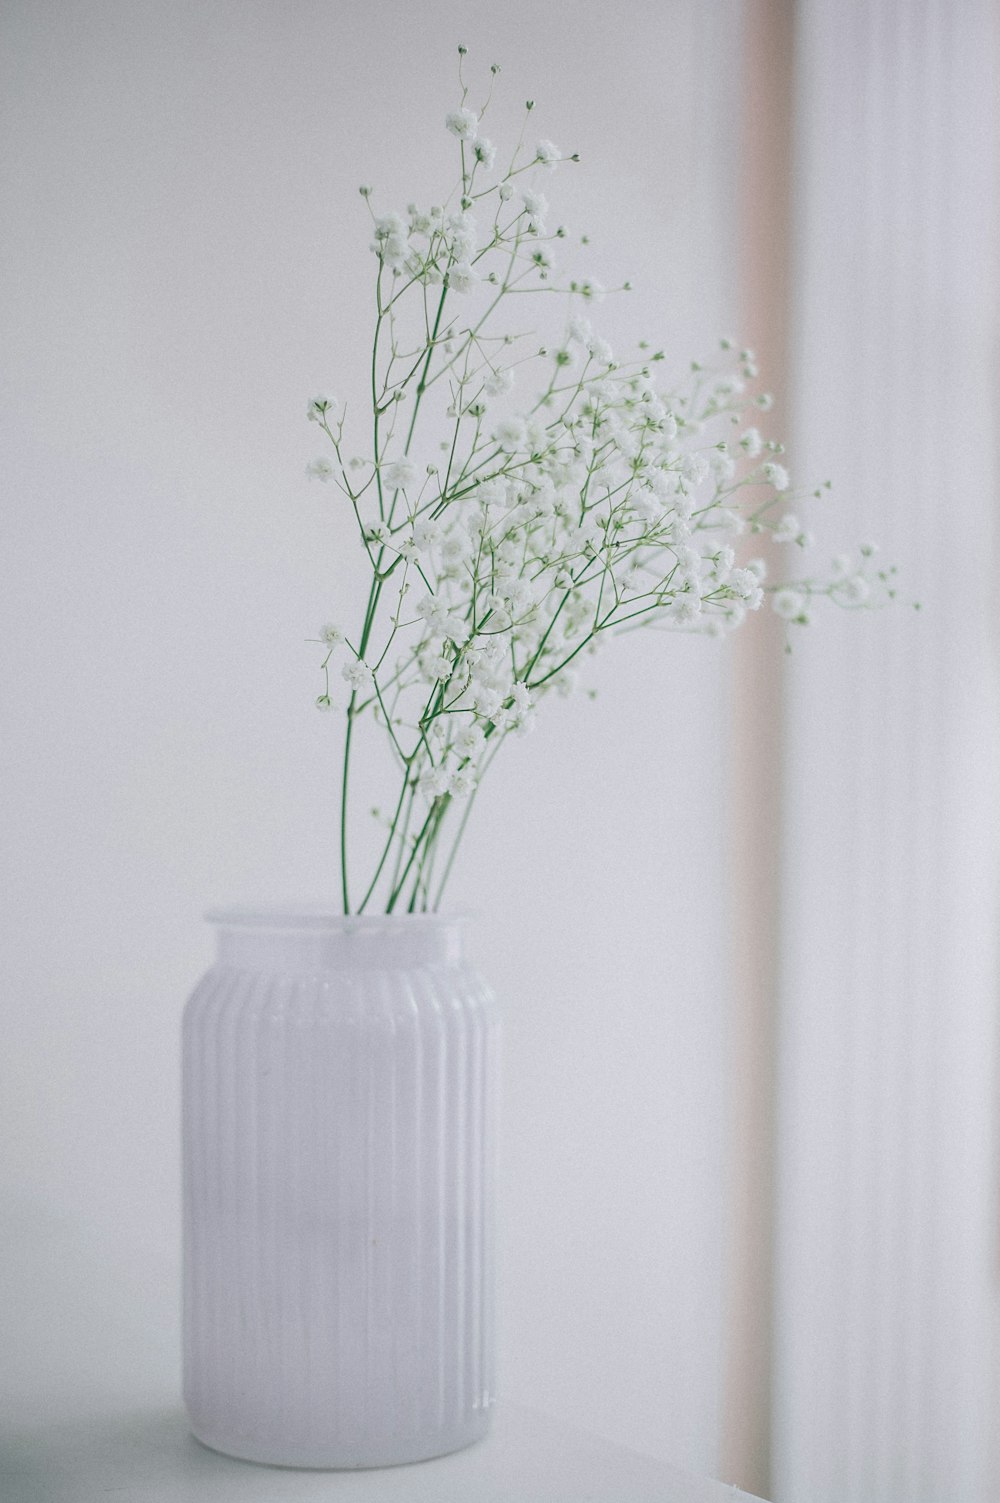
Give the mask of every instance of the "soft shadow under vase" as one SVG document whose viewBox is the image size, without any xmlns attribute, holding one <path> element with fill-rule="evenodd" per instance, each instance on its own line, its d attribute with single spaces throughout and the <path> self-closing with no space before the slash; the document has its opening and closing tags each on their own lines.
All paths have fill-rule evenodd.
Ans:
<svg viewBox="0 0 1000 1503">
<path fill-rule="evenodd" d="M 213 1449 L 253 1461 L 299 1467 L 358 1468 L 422 1460 L 469 1445 L 487 1431 L 493 1398 L 493 1165 L 497 1023 L 491 994 L 464 958 L 461 922 L 430 916 L 337 918 L 314 912 L 266 909 L 217 912 L 218 958 L 186 1005 L 183 1044 L 184 1393 L 194 1435 Z"/>
</svg>

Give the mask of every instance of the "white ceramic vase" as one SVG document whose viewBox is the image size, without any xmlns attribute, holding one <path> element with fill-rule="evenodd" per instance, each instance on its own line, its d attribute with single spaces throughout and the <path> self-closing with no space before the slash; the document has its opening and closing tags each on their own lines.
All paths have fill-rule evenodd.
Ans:
<svg viewBox="0 0 1000 1503">
<path fill-rule="evenodd" d="M 493 1153 L 497 1022 L 490 992 L 464 958 L 462 924 L 435 916 L 342 917 L 267 908 L 213 913 L 219 955 L 186 1006 L 183 1043 L 184 1393 L 194 1435 L 213 1449 L 250 1460 L 288 1466 L 352 1469 L 421 1460 L 464 1447 L 486 1433 L 493 1399 Z"/>
</svg>

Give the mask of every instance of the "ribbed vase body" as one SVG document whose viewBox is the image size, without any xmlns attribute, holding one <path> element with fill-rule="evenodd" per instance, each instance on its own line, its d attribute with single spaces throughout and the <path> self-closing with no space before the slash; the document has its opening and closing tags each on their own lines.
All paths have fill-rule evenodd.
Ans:
<svg viewBox="0 0 1000 1503">
<path fill-rule="evenodd" d="M 216 915 L 220 955 L 187 1004 L 183 1044 L 184 1392 L 194 1435 L 215 1449 L 251 1460 L 304 1467 L 367 1467 L 419 1460 L 460 1448 L 486 1433 L 493 1397 L 493 1135 L 497 1025 L 490 993 L 463 958 L 461 925 L 427 915 L 348 920 L 262 911 Z"/>
</svg>

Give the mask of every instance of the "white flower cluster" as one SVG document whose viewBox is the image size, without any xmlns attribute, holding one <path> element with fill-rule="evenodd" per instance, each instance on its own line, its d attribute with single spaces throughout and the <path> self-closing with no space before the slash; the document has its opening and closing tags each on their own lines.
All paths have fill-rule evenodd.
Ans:
<svg viewBox="0 0 1000 1503">
<path fill-rule="evenodd" d="M 373 360 L 374 451 L 369 459 L 344 457 L 344 421 L 334 397 L 316 397 L 307 411 L 331 439 L 333 456 L 311 462 L 309 474 L 335 481 L 353 506 L 372 573 L 368 610 L 357 637 L 329 625 L 321 630 L 326 686 L 319 707 L 330 708 L 329 663 L 340 652 L 348 694 L 347 754 L 357 718 L 370 713 L 387 733 L 403 782 L 378 871 L 392 870 L 388 908 L 408 895 L 411 908 L 436 903 L 431 880 L 448 806 L 469 799 L 504 738 L 530 729 L 542 698 L 572 689 L 581 662 L 608 638 L 647 625 L 711 636 L 726 636 L 770 597 L 774 610 L 790 624 L 805 625 L 817 595 L 854 608 L 890 591 L 887 572 L 874 572 L 872 548 L 836 561 L 830 577 L 771 584 L 757 544 L 760 534 L 798 550 L 811 541 L 788 504 L 794 497 L 781 449 L 748 420 L 771 405 L 747 389 L 757 374 L 754 355 L 725 341 L 718 370 L 697 363 L 680 389 L 658 381 L 660 353 L 620 361 L 586 315 L 603 290 L 589 277 L 556 284 L 554 246 L 565 232 L 547 233 L 549 203 L 531 176 L 565 159 L 548 140 L 516 156 L 499 180 L 485 183 L 497 154 L 465 96 L 444 122 L 462 151 L 458 205 L 373 217 L 378 291 Z M 505 298 L 531 288 L 568 294 L 571 311 L 555 344 L 524 354 L 524 338 L 496 325 Z M 434 426 L 440 463 L 418 464 L 422 424 Z M 540 374 L 536 390 L 511 405 L 528 363 Z"/>
</svg>

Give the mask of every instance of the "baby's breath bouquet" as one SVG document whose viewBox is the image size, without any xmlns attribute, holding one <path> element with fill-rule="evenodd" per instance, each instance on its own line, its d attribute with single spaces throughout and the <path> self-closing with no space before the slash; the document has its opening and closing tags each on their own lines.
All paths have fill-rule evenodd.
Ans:
<svg viewBox="0 0 1000 1503">
<path fill-rule="evenodd" d="M 340 852 L 343 912 L 434 910 L 441 900 L 478 786 L 508 736 L 525 734 L 546 698 L 572 692 L 581 664 L 608 639 L 646 626 L 713 637 L 729 634 L 767 602 L 792 628 L 807 625 L 819 596 L 851 609 L 891 596 L 890 572 L 876 568 L 872 544 L 837 559 L 826 576 L 799 573 L 773 584 L 755 550 L 763 533 L 798 554 L 807 544 L 780 444 L 762 437 L 754 418 L 771 406 L 770 396 L 753 391 L 758 372 L 752 352 L 723 339 L 717 360 L 692 363 L 680 385 L 659 380 L 665 354 L 643 341 L 635 357 L 621 358 L 591 320 L 604 291 L 594 280 L 558 271 L 568 234 L 553 218 L 545 187 L 565 156 L 549 140 L 528 141 L 532 102 L 514 152 L 504 157 L 482 129 L 489 102 L 473 110 L 464 82 L 459 105 L 443 122 L 454 139 L 459 168 L 452 192 L 438 205 L 377 214 L 369 187 L 360 190 L 372 216 L 375 283 L 370 387 L 358 415 L 331 395 L 316 396 L 307 407 L 330 447 L 307 471 L 340 488 L 357 521 L 359 553 L 371 578 L 363 620 L 323 626 L 321 709 L 345 712 Z M 362 717 L 371 717 L 385 736 L 395 775 L 377 858 L 362 887 L 351 884 L 347 854 L 353 743 Z M 551 341 L 520 327 L 540 296 L 558 301 L 559 329 Z"/>
</svg>

